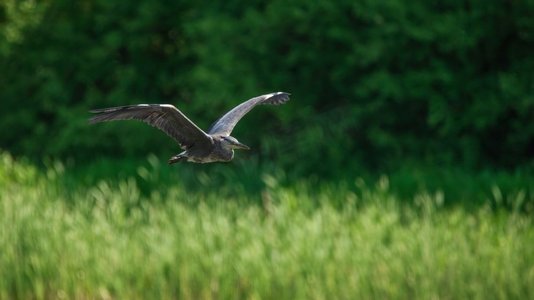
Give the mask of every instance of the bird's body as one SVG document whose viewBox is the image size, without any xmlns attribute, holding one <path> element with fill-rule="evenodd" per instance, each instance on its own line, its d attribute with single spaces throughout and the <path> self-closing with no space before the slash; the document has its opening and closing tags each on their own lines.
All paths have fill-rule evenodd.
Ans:
<svg viewBox="0 0 534 300">
<path fill-rule="evenodd" d="M 169 161 L 169 163 L 173 163 L 178 162 L 184 160 L 191 162 L 200 163 L 208 163 L 221 161 L 225 162 L 233 160 L 234 154 L 233 148 L 226 146 L 227 144 L 223 137 L 219 136 L 214 136 L 216 137 L 212 137 L 213 145 L 211 149 L 207 155 L 205 154 L 209 151 L 199 151 L 193 147 L 188 150 L 186 150 L 177 155 L 173 156 Z"/>
<path fill-rule="evenodd" d="M 132 119 L 142 121 L 161 130 L 177 141 L 184 151 L 170 158 L 170 164 L 182 161 L 186 161 L 199 163 L 224 162 L 232 160 L 234 155 L 234 149 L 250 149 L 230 135 L 237 122 L 256 105 L 265 104 L 278 105 L 289 101 L 289 93 L 277 92 L 256 97 L 246 101 L 229 111 L 215 122 L 206 133 L 191 121 L 180 111 L 171 104 L 143 104 L 101 109 L 90 111 L 96 114 L 90 119 L 90 123 L 95 123 L 116 120 L 125 120 Z"/>
</svg>

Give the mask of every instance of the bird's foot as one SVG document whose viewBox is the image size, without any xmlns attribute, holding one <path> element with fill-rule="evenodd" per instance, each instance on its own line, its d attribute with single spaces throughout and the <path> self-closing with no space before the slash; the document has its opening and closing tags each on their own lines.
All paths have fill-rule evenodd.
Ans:
<svg viewBox="0 0 534 300">
<path fill-rule="evenodd" d="M 174 156 L 169 159 L 168 164 L 172 164 L 177 163 L 181 161 L 186 161 L 187 159 L 187 157 L 181 154 Z"/>
</svg>

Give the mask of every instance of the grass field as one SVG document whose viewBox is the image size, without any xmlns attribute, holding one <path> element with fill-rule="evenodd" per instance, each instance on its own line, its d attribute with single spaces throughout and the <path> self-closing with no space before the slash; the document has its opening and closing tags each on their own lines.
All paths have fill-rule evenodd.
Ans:
<svg viewBox="0 0 534 300">
<path fill-rule="evenodd" d="M 176 179 L 153 157 L 124 178 L 84 179 L 74 172 L 65 171 L 63 165 L 50 163 L 47 170 L 38 169 L 27 163 L 14 161 L 8 154 L 1 154 L 0 160 L 0 299 L 353 299 L 534 299 L 534 233 L 531 178 L 499 175 L 495 184 L 489 179 L 467 185 L 480 187 L 480 193 L 431 188 L 403 194 L 395 191 L 398 176 L 384 177 L 368 183 L 362 179 L 318 186 L 306 181 L 280 183 L 276 173 L 266 173 L 260 176 L 262 184 L 255 194 L 239 186 L 217 189 L 212 178 L 203 171 L 198 171 L 197 184 L 205 188 L 191 188 L 190 184 L 174 183 Z M 473 205 L 450 200 L 451 194 L 463 197 L 474 195 Z M 465 185 L 465 178 L 458 178 L 458 185 Z"/>
</svg>

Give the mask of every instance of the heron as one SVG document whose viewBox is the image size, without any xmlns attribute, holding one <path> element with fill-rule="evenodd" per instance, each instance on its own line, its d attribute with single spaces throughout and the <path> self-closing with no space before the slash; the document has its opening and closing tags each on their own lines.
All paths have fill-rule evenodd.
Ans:
<svg viewBox="0 0 534 300">
<path fill-rule="evenodd" d="M 234 156 L 234 150 L 238 149 L 249 150 L 250 148 L 230 135 L 232 131 L 241 118 L 257 105 L 278 105 L 286 103 L 289 99 L 290 94 L 285 92 L 276 92 L 255 97 L 243 102 L 229 111 L 212 124 L 207 133 L 201 129 L 172 104 L 147 104 L 131 105 L 100 109 L 90 110 L 94 114 L 89 120 L 90 124 L 118 120 L 136 120 L 141 121 L 161 130 L 177 142 L 183 151 L 169 159 L 168 163 L 172 164 L 183 161 L 198 163 L 225 162 L 231 161 Z"/>
</svg>

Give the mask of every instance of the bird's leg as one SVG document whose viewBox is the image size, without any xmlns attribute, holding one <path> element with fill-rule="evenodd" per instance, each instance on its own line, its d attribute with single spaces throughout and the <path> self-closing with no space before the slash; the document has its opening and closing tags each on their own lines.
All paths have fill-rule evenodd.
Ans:
<svg viewBox="0 0 534 300">
<path fill-rule="evenodd" d="M 183 154 L 185 153 L 181 153 L 179 154 L 174 156 L 169 159 L 168 164 L 173 164 L 182 161 L 187 161 L 187 156 Z"/>
</svg>

